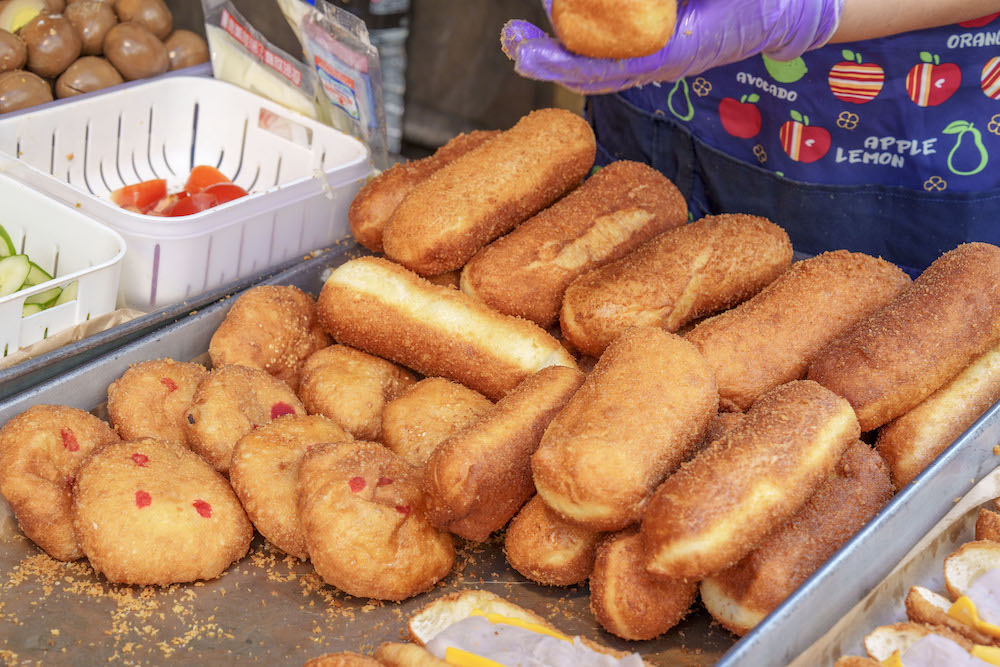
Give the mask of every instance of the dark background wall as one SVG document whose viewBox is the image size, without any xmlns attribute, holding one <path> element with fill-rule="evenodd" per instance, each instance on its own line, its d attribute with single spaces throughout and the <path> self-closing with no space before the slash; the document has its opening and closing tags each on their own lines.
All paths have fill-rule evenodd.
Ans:
<svg viewBox="0 0 1000 667">
<path fill-rule="evenodd" d="M 515 74 L 511 63 L 501 51 L 498 37 L 502 25 L 511 18 L 525 18 L 547 28 L 548 24 L 539 0 L 411 0 L 407 54 L 405 106 L 403 129 L 403 153 L 416 156 L 433 149 L 460 132 L 475 129 L 507 129 L 531 109 L 558 106 L 580 111 L 582 99 L 557 86 L 526 80 Z M 298 44 L 273 0 L 234 0 L 238 9 L 275 44 L 296 56 L 302 54 Z M 193 0 L 165 0 L 174 14 L 176 26 L 204 32 L 200 2 Z"/>
</svg>

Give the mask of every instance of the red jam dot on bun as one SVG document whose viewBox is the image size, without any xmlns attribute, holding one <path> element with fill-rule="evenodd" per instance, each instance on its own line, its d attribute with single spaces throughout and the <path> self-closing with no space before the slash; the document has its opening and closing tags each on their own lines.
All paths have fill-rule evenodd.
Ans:
<svg viewBox="0 0 1000 667">
<path fill-rule="evenodd" d="M 79 444 L 73 432 L 67 428 L 63 428 L 60 432 L 64 448 L 71 452 L 79 451 Z"/>
<path fill-rule="evenodd" d="M 393 480 L 389 478 L 382 476 L 384 477 L 380 477 L 377 483 L 377 487 L 380 487 L 385 486 L 390 484 L 394 481 Z"/>
<path fill-rule="evenodd" d="M 411 511 L 410 505 L 396 505 L 395 507 L 396 511 L 404 515 L 409 515 Z"/>
<path fill-rule="evenodd" d="M 273 420 L 285 415 L 295 415 L 295 409 L 286 403 L 282 402 L 276 402 L 271 409 L 271 419 Z"/>
<path fill-rule="evenodd" d="M 143 454 L 139 453 L 134 453 L 131 458 L 137 466 L 141 467 L 145 467 L 149 460 L 147 456 Z"/>
<path fill-rule="evenodd" d="M 149 506 L 151 503 L 151 497 L 149 493 L 142 490 L 140 490 L 135 493 L 135 502 L 137 507 L 141 508 Z"/>
<path fill-rule="evenodd" d="M 196 499 L 192 504 L 194 508 L 195 508 L 199 515 L 206 518 L 210 518 L 212 514 L 212 510 L 211 505 L 207 502 L 200 499 Z"/>
<path fill-rule="evenodd" d="M 164 377 L 159 380 L 170 392 L 175 391 L 178 387 L 175 381 L 168 377 Z"/>
<path fill-rule="evenodd" d="M 363 477 L 357 476 L 350 479 L 348 483 L 350 488 L 352 492 L 356 493 L 362 490 L 366 487 L 366 482 Z"/>
</svg>

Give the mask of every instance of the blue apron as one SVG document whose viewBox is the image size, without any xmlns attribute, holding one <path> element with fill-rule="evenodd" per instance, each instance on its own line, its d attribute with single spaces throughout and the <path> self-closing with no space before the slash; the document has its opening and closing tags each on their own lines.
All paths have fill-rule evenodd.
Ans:
<svg viewBox="0 0 1000 667">
<path fill-rule="evenodd" d="M 972 22 L 852 44 L 829 45 L 790 63 L 776 63 L 759 56 L 682 81 L 641 87 L 587 99 L 587 114 L 598 140 L 598 164 L 625 158 L 649 163 L 673 181 L 687 198 L 694 219 L 712 213 L 741 212 L 765 216 L 787 229 L 796 251 L 811 254 L 842 248 L 884 257 L 916 275 L 941 254 L 966 241 L 979 240 L 1000 245 L 1000 18 L 996 15 Z"/>
</svg>

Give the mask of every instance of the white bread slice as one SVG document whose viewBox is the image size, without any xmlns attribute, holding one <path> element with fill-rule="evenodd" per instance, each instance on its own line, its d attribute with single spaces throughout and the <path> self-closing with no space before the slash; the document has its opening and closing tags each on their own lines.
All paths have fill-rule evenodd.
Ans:
<svg viewBox="0 0 1000 667">
<path fill-rule="evenodd" d="M 542 625 L 555 631 L 555 628 L 543 618 L 490 592 L 482 590 L 470 590 L 460 593 L 453 593 L 438 599 L 421 608 L 410 620 L 408 626 L 411 639 L 418 644 L 423 646 L 446 628 L 470 616 L 476 608 L 486 614 L 493 613 Z"/>
<path fill-rule="evenodd" d="M 925 625 L 918 623 L 908 622 L 879 627 L 865 637 L 864 642 L 865 649 L 871 658 L 880 662 L 890 657 L 897 649 L 901 656 L 915 643 L 923 637 L 929 634 L 938 634 L 954 641 L 968 651 L 972 649 L 973 643 L 945 627 Z"/>
<path fill-rule="evenodd" d="M 492 613 L 541 625 L 555 632 L 560 632 L 557 628 L 540 616 L 488 591 L 480 590 L 469 590 L 463 592 L 450 594 L 437 599 L 421 608 L 410 620 L 408 627 L 411 639 L 422 647 L 446 628 L 470 616 L 473 610 L 477 609 L 487 614 Z M 582 643 L 591 649 L 620 659 L 630 655 L 630 652 L 618 651 L 581 637 Z M 411 663 L 419 666 L 424 663 Z"/>
<path fill-rule="evenodd" d="M 988 541 L 973 541 L 963 545 L 944 560 L 944 569 L 945 585 L 953 601 L 965 594 L 972 582 L 989 570 L 1000 567 L 1000 544 Z"/>
<path fill-rule="evenodd" d="M 948 628 L 977 644 L 988 645 L 996 645 L 1000 640 L 984 633 L 961 621 L 948 615 L 948 611 L 952 604 L 951 600 L 926 588 L 918 586 L 912 586 L 906 598 L 905 604 L 908 620 L 921 624 L 943 626 Z"/>
</svg>

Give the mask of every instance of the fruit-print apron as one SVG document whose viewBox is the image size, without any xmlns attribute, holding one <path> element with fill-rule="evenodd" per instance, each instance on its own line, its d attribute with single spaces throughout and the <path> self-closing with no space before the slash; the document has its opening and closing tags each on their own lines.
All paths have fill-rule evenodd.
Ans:
<svg viewBox="0 0 1000 667">
<path fill-rule="evenodd" d="M 672 179 L 686 196 L 694 218 L 713 213 L 744 212 L 766 216 L 787 229 L 796 250 L 812 254 L 840 247 L 885 257 L 914 274 L 963 241 L 980 240 L 1000 244 L 1000 14 L 970 22 L 857 43 L 829 45 L 790 62 L 777 62 L 758 56 L 673 83 L 650 85 L 588 99 L 587 111 L 598 140 L 598 163 L 624 158 L 648 162 Z"/>
</svg>

